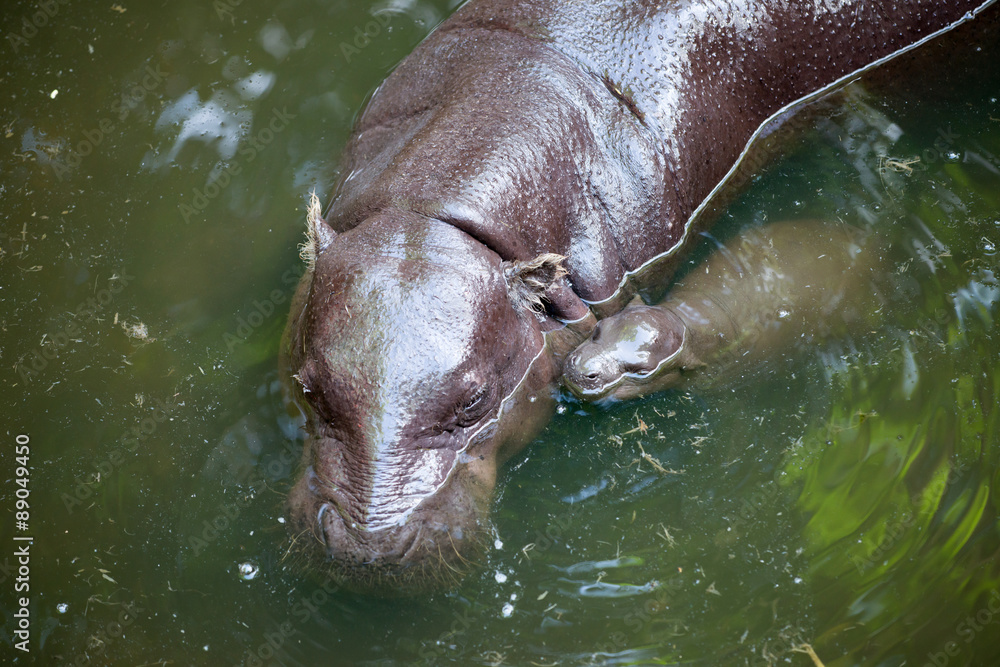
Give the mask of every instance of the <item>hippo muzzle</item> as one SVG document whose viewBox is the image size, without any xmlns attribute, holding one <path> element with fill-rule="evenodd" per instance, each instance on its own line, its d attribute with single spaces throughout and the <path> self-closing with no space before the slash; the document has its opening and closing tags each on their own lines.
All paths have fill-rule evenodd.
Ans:
<svg viewBox="0 0 1000 667">
<path fill-rule="evenodd" d="M 347 479 L 338 484 L 331 481 L 330 470 L 320 462 L 345 449 L 345 444 L 323 439 L 310 440 L 307 450 L 314 463 L 306 468 L 288 498 L 293 526 L 304 538 L 303 549 L 316 569 L 349 589 L 384 596 L 411 594 L 452 586 L 460 580 L 480 554 L 489 535 L 488 510 L 495 479 L 495 462 L 489 459 L 455 461 L 450 470 L 441 465 L 437 475 L 426 480 L 439 482 L 438 488 L 422 497 L 382 490 L 382 517 L 364 514 L 365 501 L 350 491 L 356 481 Z M 471 458 L 463 452 L 457 456 L 440 456 L 441 461 Z M 383 468 L 386 474 L 406 471 L 393 466 Z"/>
</svg>

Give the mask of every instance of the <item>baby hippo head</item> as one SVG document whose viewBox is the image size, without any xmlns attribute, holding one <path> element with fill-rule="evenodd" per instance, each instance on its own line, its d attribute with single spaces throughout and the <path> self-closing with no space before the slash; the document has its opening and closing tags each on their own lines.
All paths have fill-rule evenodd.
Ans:
<svg viewBox="0 0 1000 667">
<path fill-rule="evenodd" d="M 682 378 L 682 363 L 687 331 L 682 320 L 671 311 L 663 307 L 635 304 L 599 322 L 591 338 L 575 349 L 566 360 L 563 371 L 564 384 L 578 397 L 588 401 L 628 399 L 676 386 Z"/>
</svg>

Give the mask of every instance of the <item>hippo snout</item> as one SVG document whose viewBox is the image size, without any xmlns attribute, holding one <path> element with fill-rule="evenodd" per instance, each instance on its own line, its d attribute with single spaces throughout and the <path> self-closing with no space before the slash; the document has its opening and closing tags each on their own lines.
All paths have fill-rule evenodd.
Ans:
<svg viewBox="0 0 1000 667">
<path fill-rule="evenodd" d="M 357 496 L 330 484 L 310 466 L 289 494 L 288 507 L 294 537 L 293 552 L 311 569 L 351 591 L 386 597 L 415 594 L 453 587 L 470 569 L 488 541 L 488 495 L 476 489 L 476 482 L 460 474 L 451 476 L 435 495 L 427 498 L 391 523 L 374 526 Z"/>
</svg>

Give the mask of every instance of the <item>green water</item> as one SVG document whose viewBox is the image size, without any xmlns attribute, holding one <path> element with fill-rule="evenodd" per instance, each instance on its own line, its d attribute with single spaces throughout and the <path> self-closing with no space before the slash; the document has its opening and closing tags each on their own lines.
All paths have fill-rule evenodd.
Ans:
<svg viewBox="0 0 1000 667">
<path fill-rule="evenodd" d="M 3 20 L 0 131 L 0 329 L 3 523 L 0 533 L 0 661 L 21 664 L 220 664 L 351 665 L 814 664 L 791 648 L 809 642 L 826 665 L 991 665 L 1000 660 L 1000 524 L 994 488 L 1000 488 L 996 317 L 1000 300 L 1000 83 L 995 40 L 966 44 L 958 64 L 830 99 L 790 147 L 725 214 L 716 234 L 736 233 L 742 225 L 796 217 L 837 218 L 871 227 L 886 241 L 882 310 L 866 334 L 811 347 L 753 370 L 736 383 L 700 393 L 671 393 L 605 410 L 565 401 L 549 429 L 506 468 L 495 505 L 496 546 L 460 590 L 411 601 L 376 601 L 332 593 L 283 567 L 282 503 L 302 441 L 277 389 L 276 349 L 299 266 L 296 250 L 309 189 L 329 193 L 351 121 L 374 85 L 453 7 L 448 3 L 245 2 L 145 5 L 54 4 L 43 21 L 33 3 L 7 3 Z M 18 610 L 16 536 L 30 535 L 30 654 L 14 650 Z M 30 437 L 28 530 L 15 525 L 18 433 Z M 659 473 L 642 452 L 681 474 Z"/>
</svg>

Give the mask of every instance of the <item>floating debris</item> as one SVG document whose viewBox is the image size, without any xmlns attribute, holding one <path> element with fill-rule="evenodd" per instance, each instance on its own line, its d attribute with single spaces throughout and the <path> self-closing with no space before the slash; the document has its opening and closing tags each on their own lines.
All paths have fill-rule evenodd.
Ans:
<svg viewBox="0 0 1000 667">
<path fill-rule="evenodd" d="M 121 326 L 126 335 L 132 338 L 140 341 L 146 343 L 155 341 L 156 339 L 150 337 L 147 326 L 140 321 L 133 324 L 121 323 Z"/>
<path fill-rule="evenodd" d="M 252 562 L 249 561 L 238 564 L 238 573 L 240 578 L 245 581 L 251 581 L 259 574 L 259 566 Z"/>
</svg>

